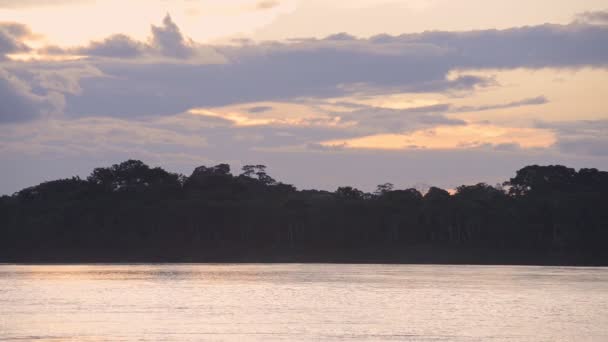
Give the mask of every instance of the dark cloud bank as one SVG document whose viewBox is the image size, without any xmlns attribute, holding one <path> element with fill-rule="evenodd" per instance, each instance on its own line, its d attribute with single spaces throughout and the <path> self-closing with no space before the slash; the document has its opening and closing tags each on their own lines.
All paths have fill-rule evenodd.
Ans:
<svg viewBox="0 0 608 342">
<path fill-rule="evenodd" d="M 466 75 L 448 81 L 447 74 L 456 69 L 509 68 L 541 68 L 545 67 L 572 68 L 587 66 L 606 67 L 608 63 L 608 27 L 590 25 L 573 24 L 565 26 L 548 25 L 507 30 L 492 30 L 456 33 L 436 32 L 397 36 L 378 36 L 367 39 L 344 38 L 340 39 L 307 40 L 296 43 L 263 43 L 255 45 L 214 47 L 228 62 L 219 64 L 158 63 L 123 63 L 113 60 L 92 60 L 104 73 L 121 77 L 84 81 L 85 96 L 69 98 L 67 110 L 75 116 L 92 108 L 100 115 L 137 115 L 174 113 L 198 106 L 216 106 L 257 101 L 285 100 L 300 97 L 330 97 L 346 95 L 360 90 L 368 93 L 392 91 L 415 92 L 450 92 L 465 91 L 492 84 L 492 80 Z"/>
<path fill-rule="evenodd" d="M 87 55 L 87 59 L 76 62 L 54 63 L 67 68 L 76 65 L 89 65 L 99 69 L 107 77 L 83 79 L 80 84 L 82 91 L 77 94 L 66 94 L 66 113 L 73 116 L 88 115 L 121 116 L 125 117 L 179 113 L 194 107 L 215 106 L 258 101 L 284 100 L 305 97 L 328 98 L 363 91 L 367 93 L 392 91 L 413 92 L 461 92 L 493 84 L 491 79 L 467 75 L 454 79 L 447 79 L 448 72 L 459 69 L 510 68 L 572 68 L 588 66 L 605 68 L 608 64 L 608 26 L 575 22 L 569 25 L 545 25 L 503 30 L 488 30 L 464 32 L 429 32 L 397 36 L 381 35 L 361 40 L 343 33 L 322 39 L 308 39 L 285 43 L 269 42 L 236 46 L 201 46 L 185 38 L 168 15 L 161 26 L 152 26 L 152 36 L 148 42 L 138 42 L 124 35 L 115 35 L 107 39 L 65 51 L 57 48 L 47 48 L 46 53 Z M 5 28 L 0 31 L 0 51 L 7 53 L 29 49 L 18 39 L 19 35 Z M 18 73 L 20 69 L 33 69 L 30 63 L 8 65 L 7 72 Z M 224 60 L 211 63 L 203 62 L 205 55 L 219 55 Z M 22 80 L 32 84 L 32 72 Z"/>
</svg>

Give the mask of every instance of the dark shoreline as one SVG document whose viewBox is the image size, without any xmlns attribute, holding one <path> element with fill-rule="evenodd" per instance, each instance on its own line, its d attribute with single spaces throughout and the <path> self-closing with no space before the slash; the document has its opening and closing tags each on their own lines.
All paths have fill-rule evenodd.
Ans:
<svg viewBox="0 0 608 342">
<path fill-rule="evenodd" d="M 374 193 L 367 193 L 352 187 L 341 187 L 333 192 L 317 190 L 299 190 L 291 185 L 278 182 L 266 173 L 265 165 L 245 165 L 240 175 L 232 175 L 229 165 L 200 166 L 188 177 L 149 166 L 138 160 L 129 160 L 106 168 L 96 168 L 86 180 L 77 177 L 43 183 L 0 198 L 0 262 L 43 263 L 140 262 L 275 263 L 347 263 L 496 265 L 608 266 L 608 172 L 585 168 L 578 170 L 559 165 L 523 167 L 514 177 L 500 185 L 493 186 L 483 183 L 459 186 L 454 194 L 433 186 L 423 193 L 415 189 L 394 189 L 391 183 L 380 184 Z"/>
<path fill-rule="evenodd" d="M 608 266 L 608 253 L 601 253 L 573 251 L 564 252 L 550 251 L 539 252 L 502 250 L 498 254 L 496 250 L 473 248 L 452 248 L 443 250 L 429 249 L 425 247 L 414 247 L 406 251 L 386 248 L 362 249 L 318 250 L 314 253 L 304 250 L 274 249 L 270 250 L 248 249 L 227 249 L 220 252 L 219 250 L 168 252 L 111 250 L 105 251 L 80 250 L 62 251 L 40 251 L 26 255 L 22 253 L 1 253 L 0 263 L 17 264 L 72 264 L 111 263 L 122 264 L 145 263 L 181 263 L 226 264 L 230 263 L 249 264 L 308 263 L 313 264 L 415 264 L 426 265 L 431 264 L 456 265 L 553 266 L 599 267 Z"/>
</svg>

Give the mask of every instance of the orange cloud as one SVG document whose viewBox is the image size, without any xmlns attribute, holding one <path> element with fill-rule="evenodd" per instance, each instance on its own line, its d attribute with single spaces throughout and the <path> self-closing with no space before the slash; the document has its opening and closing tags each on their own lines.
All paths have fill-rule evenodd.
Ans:
<svg viewBox="0 0 608 342">
<path fill-rule="evenodd" d="M 344 122 L 340 116 L 330 116 L 310 106 L 306 105 L 290 103 L 272 102 L 260 102 L 256 103 L 250 103 L 246 106 L 241 105 L 237 105 L 222 107 L 217 107 L 209 109 L 203 108 L 196 108 L 189 111 L 190 114 L 218 118 L 229 121 L 235 126 L 321 126 L 330 127 L 341 126 L 345 127 L 354 125 L 354 122 Z M 252 108 L 264 108 L 262 112 L 251 111 Z"/>
<path fill-rule="evenodd" d="M 413 149 L 454 149 L 473 148 L 485 146 L 516 145 L 522 148 L 544 148 L 552 146 L 556 141 L 556 137 L 552 130 L 532 128 L 506 127 L 491 125 L 472 124 L 464 126 L 441 126 L 431 129 L 426 129 L 404 134 L 380 134 L 345 140 L 333 140 L 321 142 L 321 145 L 328 147 L 339 147 L 359 149 L 379 149 L 390 150 Z"/>
</svg>

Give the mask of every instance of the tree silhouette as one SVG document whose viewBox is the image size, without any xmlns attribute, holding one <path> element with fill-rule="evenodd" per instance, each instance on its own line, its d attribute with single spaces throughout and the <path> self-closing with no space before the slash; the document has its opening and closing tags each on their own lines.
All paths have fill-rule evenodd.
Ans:
<svg viewBox="0 0 608 342">
<path fill-rule="evenodd" d="M 396 189 L 392 183 L 380 184 L 373 195 L 349 186 L 339 187 L 336 191 L 298 190 L 292 185 L 279 182 L 269 175 L 265 165 L 245 165 L 240 176 L 231 175 L 229 164 L 196 167 L 189 177 L 148 166 L 139 160 L 128 160 L 121 163 L 95 169 L 85 180 L 76 177 L 41 183 L 0 199 L 0 262 L 13 261 L 291 261 L 401 262 L 530 263 L 608 265 L 608 201 L 604 200 L 608 189 L 608 172 L 585 168 L 578 170 L 559 165 L 524 167 L 503 185 L 493 186 L 483 183 L 459 186 L 454 195 L 443 189 L 431 186 L 424 195 L 416 189 Z"/>
</svg>

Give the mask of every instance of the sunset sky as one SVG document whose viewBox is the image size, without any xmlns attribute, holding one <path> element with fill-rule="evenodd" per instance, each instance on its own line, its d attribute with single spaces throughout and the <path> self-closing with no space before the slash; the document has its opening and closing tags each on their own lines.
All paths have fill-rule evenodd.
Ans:
<svg viewBox="0 0 608 342">
<path fill-rule="evenodd" d="M 369 192 L 379 183 L 392 182 L 398 189 L 426 184 L 449 188 L 480 181 L 492 184 L 508 179 L 517 169 L 530 164 L 551 164 L 608 169 L 608 3 L 604 0 L 333 0 L 0 0 L 0 195 L 45 181 L 75 175 L 86 176 L 92 168 L 134 159 L 189 175 L 195 166 L 230 163 L 235 174 L 244 163 L 267 164 L 270 175 L 301 188 L 334 189 L 351 184 Z"/>
</svg>

